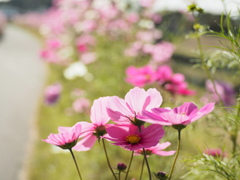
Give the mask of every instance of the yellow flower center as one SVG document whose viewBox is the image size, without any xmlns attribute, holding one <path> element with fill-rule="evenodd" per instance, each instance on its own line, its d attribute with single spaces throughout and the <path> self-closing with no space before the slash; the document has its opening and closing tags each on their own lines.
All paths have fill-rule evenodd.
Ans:
<svg viewBox="0 0 240 180">
<path fill-rule="evenodd" d="M 136 144 L 140 142 L 141 138 L 137 135 L 136 134 L 133 134 L 126 136 L 125 139 L 128 143 L 132 144 Z"/>
<path fill-rule="evenodd" d="M 152 79 L 150 78 L 152 77 L 148 74 L 144 76 L 146 77 L 145 78 L 148 80 Z"/>
<path fill-rule="evenodd" d="M 183 112 L 179 114 L 183 115 L 187 115 L 186 114 L 185 112 Z"/>
</svg>

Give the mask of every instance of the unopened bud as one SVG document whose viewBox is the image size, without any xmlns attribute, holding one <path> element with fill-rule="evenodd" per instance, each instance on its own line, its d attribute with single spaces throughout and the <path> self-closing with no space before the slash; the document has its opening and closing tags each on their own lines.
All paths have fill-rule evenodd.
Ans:
<svg viewBox="0 0 240 180">
<path fill-rule="evenodd" d="M 117 167 L 118 171 L 122 171 L 126 170 L 127 166 L 123 163 L 118 163 Z"/>
<path fill-rule="evenodd" d="M 155 173 L 156 178 L 159 180 L 167 180 L 168 178 L 168 174 L 165 173 L 165 172 L 159 171 L 161 172 Z"/>
</svg>

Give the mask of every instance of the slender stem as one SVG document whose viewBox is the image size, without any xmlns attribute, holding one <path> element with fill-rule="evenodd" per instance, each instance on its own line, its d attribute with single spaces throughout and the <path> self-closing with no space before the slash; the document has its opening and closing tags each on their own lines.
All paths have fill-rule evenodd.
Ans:
<svg viewBox="0 0 240 180">
<path fill-rule="evenodd" d="M 117 180 L 121 180 L 121 171 L 119 171 L 119 178 L 118 176 L 119 179 Z"/>
<path fill-rule="evenodd" d="M 170 180 L 172 176 L 176 162 L 179 154 L 180 149 L 181 135 L 181 131 L 182 130 L 178 129 L 178 142 L 176 155 L 173 163 L 172 166 L 168 180 Z"/>
<path fill-rule="evenodd" d="M 80 180 L 82 180 L 81 174 L 79 169 L 78 166 L 78 165 L 73 152 L 72 149 L 69 149 L 70 152 L 74 161 L 76 167 L 79 177 Z"/>
<path fill-rule="evenodd" d="M 220 102 L 223 107 L 224 105 L 223 101 L 217 90 L 216 85 L 209 71 L 209 69 L 207 65 L 204 60 L 204 56 L 202 47 L 201 42 L 201 40 L 199 36 L 198 35 L 196 39 L 197 39 L 198 48 L 199 50 L 201 63 L 204 70 L 208 79 L 210 80 L 213 85 L 214 91 L 218 97 Z"/>
<path fill-rule="evenodd" d="M 140 176 L 139 180 L 143 179 L 142 178 L 143 171 L 145 163 L 145 158 L 143 157 L 142 165 L 141 170 Z"/>
<path fill-rule="evenodd" d="M 149 180 L 152 180 L 150 167 L 148 162 L 146 153 L 145 148 L 143 148 L 144 156 L 144 157 L 148 171 L 149 176 Z"/>
<path fill-rule="evenodd" d="M 236 121 L 235 124 L 235 125 L 233 133 L 231 138 L 233 145 L 232 151 L 232 155 L 234 158 L 236 154 L 237 140 L 238 135 L 239 127 Z M 240 101 L 238 97 L 237 106 L 237 117 L 239 117 L 240 115 Z"/>
<path fill-rule="evenodd" d="M 110 170 L 111 170 L 111 171 L 113 175 L 115 180 L 117 180 L 117 178 L 110 164 L 110 163 L 107 152 L 105 143 L 104 139 L 102 139 L 103 145 L 104 150 L 107 162 L 108 165 Z"/>
<path fill-rule="evenodd" d="M 129 164 L 128 169 L 126 173 L 125 180 L 127 180 L 130 168 L 132 163 L 134 151 L 132 151 L 132 152 Z"/>
</svg>

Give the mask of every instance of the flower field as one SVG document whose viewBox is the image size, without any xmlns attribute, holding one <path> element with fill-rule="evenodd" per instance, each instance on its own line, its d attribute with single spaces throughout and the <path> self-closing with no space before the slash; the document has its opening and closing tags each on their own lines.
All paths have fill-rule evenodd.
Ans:
<svg viewBox="0 0 240 180">
<path fill-rule="evenodd" d="M 40 14 L 26 14 L 15 19 L 15 22 L 39 32 L 43 40 L 43 47 L 40 53 L 41 59 L 47 63 L 49 69 L 47 82 L 38 114 L 38 118 L 36 126 L 38 133 L 28 166 L 28 177 L 35 180 L 50 179 L 87 179 L 112 180 L 129 179 L 134 180 L 159 179 L 163 180 L 178 179 L 190 180 L 223 179 L 237 180 L 240 176 L 238 169 L 240 164 L 239 153 L 239 139 L 238 135 L 239 127 L 240 105 L 238 97 L 239 85 L 239 35 L 238 24 L 227 15 L 222 15 L 218 20 L 219 31 L 213 30 L 211 26 L 201 21 L 205 14 L 203 9 L 194 3 L 190 5 L 173 19 L 168 16 L 169 12 L 158 12 L 155 8 L 155 0 L 140 0 L 134 3 L 114 1 L 108 1 L 104 4 L 96 0 L 54 0 L 52 9 Z M 170 23 L 178 17 L 178 22 Z"/>
</svg>

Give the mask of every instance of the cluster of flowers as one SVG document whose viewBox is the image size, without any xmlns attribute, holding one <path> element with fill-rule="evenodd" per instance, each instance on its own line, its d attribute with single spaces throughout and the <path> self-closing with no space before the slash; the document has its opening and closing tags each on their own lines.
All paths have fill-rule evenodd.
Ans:
<svg viewBox="0 0 240 180">
<path fill-rule="evenodd" d="M 192 90 L 188 89 L 187 84 L 187 83 L 183 74 L 177 73 L 174 74 L 170 66 L 166 65 L 159 66 L 155 71 L 151 66 L 147 65 L 139 68 L 132 66 L 128 67 L 126 70 L 127 77 L 126 80 L 129 83 L 135 86 L 142 87 L 146 85 L 150 85 L 154 83 L 161 86 L 164 89 L 168 91 L 173 94 L 188 95 L 193 95 L 196 93 Z"/>
<path fill-rule="evenodd" d="M 112 142 L 113 145 L 119 146 L 136 154 L 148 155 L 155 154 L 162 156 L 174 155 L 175 151 L 161 151 L 172 143 L 168 142 L 159 144 L 159 141 L 164 137 L 164 130 L 162 126 L 172 126 L 179 131 L 180 131 L 189 124 L 197 120 L 203 116 L 211 112 L 214 108 L 214 103 L 210 103 L 199 109 L 198 109 L 196 105 L 190 102 L 187 102 L 180 106 L 173 109 L 169 108 L 158 108 L 162 103 L 162 96 L 156 89 L 152 88 L 146 91 L 136 86 L 127 93 L 124 99 L 116 96 L 106 97 L 102 97 L 94 101 L 91 111 L 91 123 L 87 122 L 79 122 L 72 127 L 59 127 L 59 134 L 50 134 L 45 141 L 51 144 L 56 145 L 64 149 L 73 149 L 77 151 L 85 151 L 90 150 L 98 139 L 101 140 L 105 139 Z M 145 122 L 153 124 L 146 126 Z M 108 124 L 111 119 L 114 123 Z"/>
</svg>

